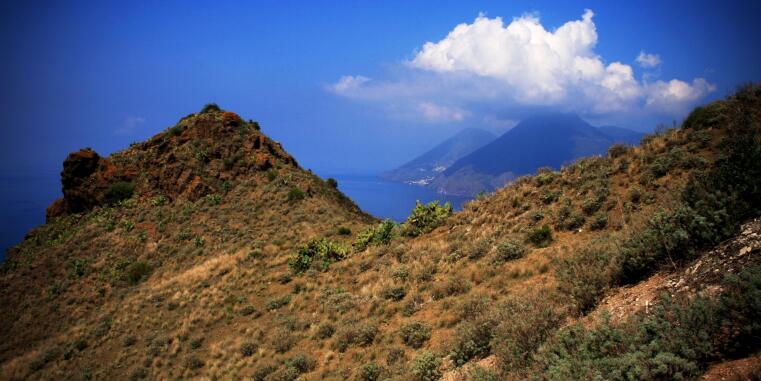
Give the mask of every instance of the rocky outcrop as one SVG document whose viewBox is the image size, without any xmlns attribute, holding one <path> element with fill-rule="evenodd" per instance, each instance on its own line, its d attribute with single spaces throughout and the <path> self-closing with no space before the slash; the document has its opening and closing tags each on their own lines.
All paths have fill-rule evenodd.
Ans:
<svg viewBox="0 0 761 381">
<path fill-rule="evenodd" d="M 116 182 L 130 182 L 135 184 L 134 192 L 138 196 L 150 196 L 161 195 L 171 198 L 183 198 L 194 200 L 220 190 L 225 182 L 282 165 L 297 166 L 296 162 L 281 146 L 261 133 L 256 122 L 244 122 L 237 114 L 220 110 L 193 114 L 181 120 L 174 126 L 143 143 L 132 145 L 129 149 L 115 153 L 104 159 L 89 147 L 70 154 L 64 162 L 61 174 L 63 197 L 52 203 L 47 210 L 47 219 L 70 213 L 79 213 L 107 203 L 107 190 Z"/>
</svg>

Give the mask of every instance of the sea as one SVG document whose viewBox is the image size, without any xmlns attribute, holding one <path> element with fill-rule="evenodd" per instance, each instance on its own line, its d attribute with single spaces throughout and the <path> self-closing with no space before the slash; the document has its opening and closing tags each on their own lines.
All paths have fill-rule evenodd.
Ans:
<svg viewBox="0 0 761 381">
<path fill-rule="evenodd" d="M 0 261 L 5 259 L 7 249 L 21 242 L 28 231 L 35 227 L 45 223 L 45 210 L 52 201 L 62 196 L 61 190 L 60 177 L 59 173 L 52 173 L 15 175 L 0 175 L 0 225 Z"/>
<path fill-rule="evenodd" d="M 57 172 L 33 175 L 0 175 L 0 238 L 0 261 L 4 260 L 7 249 L 21 242 L 28 231 L 45 223 L 45 211 L 48 205 L 61 195 L 60 176 Z M 339 189 L 354 201 L 363 211 L 382 219 L 391 219 L 397 222 L 404 222 L 418 201 L 426 203 L 437 200 L 443 203 L 450 202 L 457 211 L 471 198 L 442 195 L 424 187 L 388 181 L 375 175 L 339 175 L 323 176 L 336 178 Z"/>
<path fill-rule="evenodd" d="M 450 196 L 439 194 L 428 188 L 421 186 L 388 181 L 374 175 L 339 175 L 333 176 L 338 182 L 338 188 L 349 197 L 365 212 L 382 219 L 391 219 L 397 222 L 404 222 L 418 201 L 425 203 L 436 201 L 441 203 L 450 202 L 455 210 L 461 210 L 464 203 L 473 199 L 468 197 Z"/>
</svg>

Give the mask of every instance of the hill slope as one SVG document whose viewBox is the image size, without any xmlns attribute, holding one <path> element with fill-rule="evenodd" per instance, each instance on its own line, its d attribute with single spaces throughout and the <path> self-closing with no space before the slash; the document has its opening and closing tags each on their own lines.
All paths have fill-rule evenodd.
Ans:
<svg viewBox="0 0 761 381">
<path fill-rule="evenodd" d="M 407 163 L 393 170 L 383 173 L 382 177 L 394 181 L 420 185 L 427 185 L 432 179 L 459 159 L 482 147 L 496 138 L 493 134 L 484 130 L 473 128 L 467 128 Z"/>
<path fill-rule="evenodd" d="M 432 182 L 431 186 L 440 193 L 458 195 L 474 195 L 483 191 L 491 191 L 520 176 L 533 173 L 539 168 L 544 167 L 560 168 L 562 164 L 568 164 L 578 158 L 603 153 L 615 142 L 629 142 L 636 133 L 617 128 L 606 127 L 598 129 L 588 124 L 576 115 L 555 113 L 536 116 L 525 120 L 489 144 L 458 160 Z M 606 133 L 614 133 L 612 137 Z"/>
<path fill-rule="evenodd" d="M 585 380 L 590 379 L 694 379 L 715 363 L 746 357 L 761 349 L 758 298 L 761 294 L 760 225 L 755 219 L 761 215 L 761 86 L 749 86 L 728 99 L 695 110 L 681 128 L 646 137 L 638 148 L 614 147 L 604 156 L 580 159 L 558 171 L 543 170 L 466 205 L 458 214 L 438 205 L 418 206 L 405 224 L 371 223 L 325 183 L 281 160 L 273 179 L 256 171 L 252 182 L 234 186 L 216 205 L 204 196 L 194 203 L 179 197 L 164 205 L 138 195 L 117 205 L 53 218 L 16 248 L 0 274 L 0 302 L 9 315 L 2 320 L 0 364 L 3 379 L 107 378 L 130 379 L 376 380 L 501 379 Z M 292 184 L 313 188 L 312 196 L 287 202 Z M 120 260 L 134 256 L 149 262 L 152 272 L 144 273 Z M 622 308 L 616 301 L 639 300 L 630 293 L 649 297 L 643 308 Z M 654 297 L 648 284 L 673 293 Z M 184 229 L 205 240 L 186 239 Z M 606 305 L 617 315 L 607 319 Z"/>
</svg>

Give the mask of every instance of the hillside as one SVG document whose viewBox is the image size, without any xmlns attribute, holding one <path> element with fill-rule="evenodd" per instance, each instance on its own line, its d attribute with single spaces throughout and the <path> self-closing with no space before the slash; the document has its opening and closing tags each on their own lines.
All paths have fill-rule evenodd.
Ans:
<svg viewBox="0 0 761 381">
<path fill-rule="evenodd" d="M 630 143 L 637 140 L 638 133 L 615 127 L 596 128 L 574 114 L 549 113 L 528 118 L 492 142 L 455 162 L 432 181 L 429 185 L 440 193 L 455 195 L 475 195 L 481 192 L 489 192 L 521 176 L 533 173 L 541 167 L 549 167 L 559 169 L 561 165 L 570 163 L 578 158 L 604 153 L 613 143 Z"/>
<path fill-rule="evenodd" d="M 0 274 L 0 299 L 3 310 L 0 352 L 2 379 L 110 379 L 397 380 L 627 380 L 694 379 L 741 360 L 749 373 L 759 374 L 761 275 L 761 223 L 761 86 L 745 86 L 734 95 L 693 111 L 681 127 L 645 137 L 638 147 L 615 145 L 604 155 L 580 159 L 556 171 L 543 169 L 466 205 L 460 213 L 436 204 L 418 205 L 404 224 L 372 221 L 327 183 L 304 171 L 273 143 L 277 156 L 268 170 L 257 169 L 247 152 L 227 192 L 213 186 L 225 167 L 215 147 L 230 138 L 246 147 L 250 135 L 261 136 L 255 128 L 235 129 L 212 140 L 205 165 L 193 160 L 191 131 L 205 123 L 223 127 L 222 112 L 202 113 L 180 120 L 184 145 L 169 138 L 170 130 L 107 159 L 112 164 L 124 157 L 150 174 L 136 175 L 134 194 L 108 206 L 89 206 L 81 212 L 64 212 L 33 232 L 12 251 Z M 167 149 L 213 190 L 192 202 L 192 193 L 181 191 L 159 200 L 160 182 L 144 182 L 161 167 L 151 167 L 160 142 L 169 140 Z"/>
<path fill-rule="evenodd" d="M 473 128 L 468 128 L 459 132 L 428 151 L 399 167 L 393 170 L 383 173 L 382 177 L 389 180 L 419 185 L 427 185 L 437 175 L 446 169 L 459 159 L 482 147 L 496 138 L 493 134 L 484 130 Z"/>
</svg>

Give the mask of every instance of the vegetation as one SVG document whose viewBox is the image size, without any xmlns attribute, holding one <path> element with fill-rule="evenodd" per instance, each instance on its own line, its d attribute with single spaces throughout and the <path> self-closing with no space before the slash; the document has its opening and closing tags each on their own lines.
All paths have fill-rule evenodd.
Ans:
<svg viewBox="0 0 761 381">
<path fill-rule="evenodd" d="M 110 185 L 105 192 L 105 197 L 108 204 L 114 205 L 120 202 L 128 199 L 132 197 L 136 186 L 134 182 L 119 181 Z"/>
<path fill-rule="evenodd" d="M 300 247 L 297 252 L 292 255 L 288 261 L 288 266 L 296 273 L 302 273 L 310 268 L 315 264 L 323 271 L 327 270 L 330 264 L 345 259 L 349 254 L 349 250 L 343 246 L 333 241 L 323 238 L 320 238 L 312 240 L 305 245 Z"/>
<path fill-rule="evenodd" d="M 9 313 L 0 315 L 0 326 L 9 327 L 0 347 L 0 379 L 54 379 L 65 373 L 87 379 L 235 378 L 259 380 L 334 379 L 500 380 L 507 379 L 696 379 L 712 365 L 758 353 L 761 289 L 758 250 L 761 229 L 759 133 L 761 86 L 750 86 L 725 100 L 703 106 L 711 112 L 692 115 L 681 129 L 662 129 L 635 147 L 612 147 L 606 156 L 581 159 L 556 171 L 544 168 L 452 213 L 444 206 L 419 204 L 404 225 L 372 218 L 314 174 L 300 168 L 281 147 L 246 122 L 232 128 L 221 112 L 188 115 L 177 123 L 177 139 L 168 131 L 108 157 L 116 178 L 99 171 L 79 191 L 97 202 L 75 212 L 66 210 L 28 234 L 24 242 L 12 248 L 0 269 L 0 301 Z M 134 178 L 133 196 L 108 206 L 104 191 L 117 179 Z M 292 188 L 303 190 L 303 200 L 287 201 Z M 103 366 L 117 348 L 119 367 Z"/>
<path fill-rule="evenodd" d="M 363 251 L 370 245 L 387 245 L 394 236 L 394 231 L 396 227 L 396 223 L 389 219 L 386 219 L 378 225 L 374 227 L 369 227 L 359 233 L 354 241 L 353 246 L 356 251 Z"/>
<path fill-rule="evenodd" d="M 453 209 L 451 204 L 447 202 L 442 207 L 437 200 L 427 204 L 420 203 L 418 200 L 411 214 L 401 227 L 405 235 L 414 237 L 424 233 L 429 232 L 442 223 L 452 214 Z"/>
<path fill-rule="evenodd" d="M 421 347 L 431 338 L 431 329 L 426 325 L 418 321 L 414 321 L 403 325 L 400 330 L 400 335 L 404 344 L 416 349 Z"/>
</svg>

